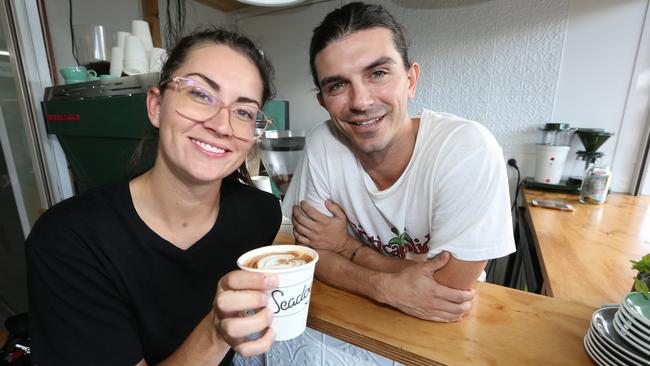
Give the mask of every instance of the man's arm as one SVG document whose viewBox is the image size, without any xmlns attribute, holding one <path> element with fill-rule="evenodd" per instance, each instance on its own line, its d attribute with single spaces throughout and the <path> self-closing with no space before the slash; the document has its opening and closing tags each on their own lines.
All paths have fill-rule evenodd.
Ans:
<svg viewBox="0 0 650 366">
<path fill-rule="evenodd" d="M 469 290 L 473 288 L 484 269 L 488 261 L 466 261 L 457 259 L 450 255 L 450 258 L 446 265 L 434 273 L 434 277 L 436 282 L 450 288 L 462 290 Z M 385 256 L 353 239 L 359 245 L 352 249 L 347 249 L 341 255 L 346 258 L 351 258 L 353 252 L 354 254 L 353 262 L 363 267 L 377 271 L 393 273 L 398 272 L 410 266 L 419 262 L 389 256 Z"/>
<path fill-rule="evenodd" d="M 347 231 L 348 220 L 344 212 L 336 203 L 329 200 L 325 202 L 326 208 L 333 214 L 332 218 L 324 215 L 304 201 L 293 209 L 292 214 L 294 225 L 294 235 L 299 243 L 319 249 L 332 251 L 362 267 L 379 272 L 387 272 L 391 273 L 398 272 L 418 262 L 393 257 L 385 256 L 366 246 L 351 236 Z M 464 261 L 451 257 L 448 264 L 434 274 L 435 278 L 438 283 L 455 289 L 468 290 L 474 287 L 476 281 L 483 271 L 487 261 Z"/>
<path fill-rule="evenodd" d="M 294 227 L 294 237 L 298 243 L 309 246 L 315 249 L 332 251 L 362 267 L 381 272 L 397 272 L 416 262 L 404 259 L 384 256 L 363 244 L 350 235 L 347 230 L 348 223 L 347 217 L 341 208 L 331 200 L 325 200 L 325 206 L 334 216 L 328 217 L 304 201 L 300 202 L 300 206 L 294 206 L 292 210 L 292 220 Z"/>
<path fill-rule="evenodd" d="M 319 280 L 336 287 L 365 296 L 379 302 L 390 305 L 408 314 L 422 319 L 440 322 L 450 322 L 460 320 L 464 314 L 470 310 L 474 291 L 460 291 L 443 286 L 437 283 L 433 276 L 434 272 L 445 266 L 450 256 L 447 252 L 425 262 L 412 262 L 409 266 L 398 272 L 390 273 L 377 271 L 360 266 L 336 253 L 326 250 L 318 250 L 320 258 L 316 268 L 316 275 Z"/>
<path fill-rule="evenodd" d="M 347 218 L 341 208 L 329 199 L 325 204 L 334 217 L 327 217 L 305 202 L 301 202 L 301 206 L 293 208 L 292 217 L 294 225 L 294 234 L 298 243 L 310 246 L 319 251 L 320 258 L 316 270 L 316 277 L 326 283 L 370 298 L 397 308 L 406 313 L 424 319 L 445 322 L 459 320 L 471 307 L 474 291 L 461 291 L 446 287 L 434 280 L 434 273 L 447 265 L 450 255 L 446 252 L 430 260 L 422 262 L 386 257 L 365 246 L 350 236 L 347 231 Z M 450 279 L 462 276 L 452 275 L 457 269 L 445 273 Z M 458 270 L 463 269 L 455 264 Z"/>
</svg>

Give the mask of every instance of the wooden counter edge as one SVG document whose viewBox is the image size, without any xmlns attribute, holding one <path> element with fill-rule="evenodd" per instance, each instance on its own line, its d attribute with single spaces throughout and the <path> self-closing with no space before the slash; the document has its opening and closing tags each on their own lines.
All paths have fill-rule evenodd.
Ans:
<svg viewBox="0 0 650 366">
<path fill-rule="evenodd" d="M 449 360 L 444 350 L 433 353 L 420 353 L 415 349 L 406 348 L 399 342 L 387 341 L 381 332 L 375 333 L 375 327 L 371 325 L 355 323 L 355 313 L 359 311 L 368 312 L 375 312 L 383 319 L 387 320 L 394 317 L 393 321 L 398 321 L 403 317 L 411 322 L 412 318 L 396 310 L 371 301 L 364 298 L 329 286 L 315 280 L 312 290 L 312 303 L 310 307 L 308 319 L 308 327 L 333 337 L 407 365 L 446 365 Z M 493 299 L 499 299 L 513 296 L 519 300 L 517 306 L 533 301 L 535 307 L 539 306 L 543 308 L 552 303 L 558 306 L 557 310 L 567 311 L 566 315 L 574 316 L 579 313 L 578 317 L 584 322 L 584 330 L 585 334 L 592 314 L 596 309 L 590 306 L 551 298 L 546 296 L 525 292 L 481 282 L 478 286 L 479 296 L 487 296 L 482 302 L 482 306 L 490 307 L 495 303 Z M 337 302 L 344 302 L 347 310 L 343 310 L 336 306 L 331 306 L 333 298 Z M 579 364 L 587 364 L 586 354 L 584 360 Z M 479 310 L 478 303 L 475 311 Z"/>
<path fill-rule="evenodd" d="M 531 199 L 526 195 L 531 195 L 531 193 L 526 191 L 528 190 L 524 188 L 522 190 L 522 198 L 524 202 L 525 208 L 524 219 L 526 220 L 526 224 L 530 227 L 535 249 L 539 263 L 542 274 L 543 279 L 542 292 L 543 295 L 553 297 L 553 289 L 551 288 L 548 274 L 546 265 L 542 253 L 537 235 L 532 218 L 530 214 L 531 205 L 530 203 Z"/>
<path fill-rule="evenodd" d="M 310 308 L 307 325 L 310 328 L 351 344 L 401 363 L 406 365 L 429 366 L 444 366 L 444 364 L 410 351 L 397 347 L 356 331 L 351 330 L 337 323 L 323 319 Z M 341 293 L 354 298 L 362 298 L 357 295 L 351 294 L 345 291 L 334 288 L 315 279 L 312 289 L 312 295 L 318 296 L 318 292 L 323 291 L 329 292 L 332 291 Z M 365 299 L 361 301 L 367 301 L 374 304 L 375 303 Z"/>
<path fill-rule="evenodd" d="M 328 335 L 356 346 L 388 358 L 406 365 L 439 366 L 444 366 L 445 364 L 439 363 L 411 352 L 391 347 L 387 347 L 385 343 L 355 332 L 349 330 L 336 324 L 310 316 L 307 323 L 308 327 Z"/>
</svg>

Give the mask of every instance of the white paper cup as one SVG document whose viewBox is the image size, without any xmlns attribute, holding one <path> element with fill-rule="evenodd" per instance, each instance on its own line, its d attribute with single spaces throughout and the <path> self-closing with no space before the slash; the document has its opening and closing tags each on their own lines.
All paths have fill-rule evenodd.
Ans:
<svg viewBox="0 0 650 366">
<path fill-rule="evenodd" d="M 120 77 L 122 73 L 123 69 L 123 49 L 120 47 L 112 47 L 111 53 L 110 68 L 110 72 L 109 70 L 110 75 L 116 77 Z"/>
<path fill-rule="evenodd" d="M 312 249 L 304 246 L 292 245 L 274 245 L 258 248 L 248 252 L 239 257 L 237 264 L 242 270 L 260 273 L 277 275 L 279 282 L 277 288 L 268 292 L 269 298 L 268 306 L 272 311 L 274 316 L 271 326 L 276 332 L 276 341 L 282 341 L 292 339 L 302 334 L 306 327 L 309 304 L 315 266 L 318 259 L 318 253 Z M 247 267 L 245 264 L 252 258 L 269 253 L 281 253 L 291 251 L 301 251 L 314 258 L 305 265 L 287 268 L 273 268 L 259 269 Z"/>
<path fill-rule="evenodd" d="M 124 49 L 126 39 L 128 36 L 132 36 L 130 32 L 120 31 L 117 34 L 117 44 L 116 46 L 121 48 Z"/>
<path fill-rule="evenodd" d="M 145 51 L 152 50 L 153 46 L 152 40 L 150 32 L 149 25 L 146 21 L 140 20 L 133 20 L 131 24 L 132 24 L 132 35 L 137 37 L 141 40 L 143 47 Z"/>
<path fill-rule="evenodd" d="M 272 189 L 270 177 L 266 176 L 252 176 L 251 179 L 255 186 L 259 189 L 266 192 L 273 194 Z"/>
<path fill-rule="evenodd" d="M 160 72 L 167 58 L 167 50 L 160 48 L 154 48 L 150 51 L 149 60 L 149 72 Z"/>
<path fill-rule="evenodd" d="M 558 184 L 561 178 L 564 166 L 570 146 L 541 145 L 537 145 L 535 172 L 535 181 L 550 184 Z"/>
<path fill-rule="evenodd" d="M 125 47 L 123 55 L 123 70 L 126 74 L 131 75 L 146 73 L 148 72 L 148 60 L 144 49 L 139 38 L 135 36 L 127 36 L 125 43 Z"/>
</svg>

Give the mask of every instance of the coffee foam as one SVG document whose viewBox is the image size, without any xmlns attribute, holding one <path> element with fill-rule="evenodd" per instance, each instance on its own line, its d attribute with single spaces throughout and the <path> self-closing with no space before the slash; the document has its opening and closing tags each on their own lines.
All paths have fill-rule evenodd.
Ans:
<svg viewBox="0 0 650 366">
<path fill-rule="evenodd" d="M 248 260 L 244 264 L 245 266 L 254 269 L 282 269 L 300 267 L 314 260 L 312 256 L 304 252 L 296 250 L 291 251 L 279 252 L 272 252 L 256 256 Z"/>
</svg>

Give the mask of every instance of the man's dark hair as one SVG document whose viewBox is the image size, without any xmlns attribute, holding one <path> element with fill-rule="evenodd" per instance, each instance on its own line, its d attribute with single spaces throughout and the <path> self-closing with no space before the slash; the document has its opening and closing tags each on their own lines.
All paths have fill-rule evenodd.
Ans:
<svg viewBox="0 0 650 366">
<path fill-rule="evenodd" d="M 309 53 L 310 59 L 310 67 L 314 83 L 319 91 L 320 89 L 319 81 L 315 66 L 315 56 L 332 42 L 340 40 L 353 33 L 364 30 L 377 27 L 384 28 L 390 31 L 392 34 L 395 47 L 401 56 L 405 69 L 408 69 L 410 62 L 408 58 L 408 45 L 404 33 L 404 29 L 385 8 L 379 5 L 367 4 L 360 2 L 352 2 L 327 14 L 321 24 L 314 29 L 311 41 Z"/>
</svg>

